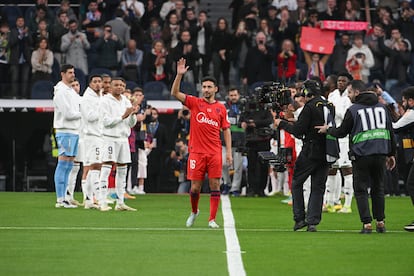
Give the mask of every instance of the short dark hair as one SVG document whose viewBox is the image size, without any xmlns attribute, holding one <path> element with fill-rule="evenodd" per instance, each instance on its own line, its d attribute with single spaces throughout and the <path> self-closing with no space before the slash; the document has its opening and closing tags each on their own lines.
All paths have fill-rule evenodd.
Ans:
<svg viewBox="0 0 414 276">
<path fill-rule="evenodd" d="M 414 99 L 414 86 L 409 86 L 411 87 L 405 88 L 402 92 L 402 97 L 404 97 L 406 99 Z"/>
<path fill-rule="evenodd" d="M 344 72 L 337 73 L 339 74 L 337 76 L 338 78 L 342 76 L 343 77 L 347 77 L 349 81 L 352 81 L 353 79 L 352 75 L 347 72 L 344 71 Z"/>
<path fill-rule="evenodd" d="M 68 70 L 73 69 L 74 69 L 74 66 L 70 64 L 63 64 L 60 69 L 61 74 L 62 73 L 66 73 Z"/>
<path fill-rule="evenodd" d="M 216 87 L 217 85 L 217 80 L 212 76 L 206 76 L 202 78 L 201 83 L 208 81 L 209 81 L 213 82 Z"/>
<path fill-rule="evenodd" d="M 138 86 L 136 87 L 134 87 L 132 91 L 133 93 L 136 92 L 142 92 L 143 95 L 144 93 L 144 92 L 143 88 L 142 88 Z"/>
<path fill-rule="evenodd" d="M 94 74 L 89 76 L 88 83 L 91 83 L 94 77 L 95 78 L 100 78 L 102 81 L 102 76 L 98 74 Z"/>
<path fill-rule="evenodd" d="M 78 24 L 76 23 L 78 23 L 77 20 L 73 19 L 71 19 L 70 21 L 69 19 L 68 25 L 70 25 L 74 23 Z"/>
<path fill-rule="evenodd" d="M 227 92 L 229 93 L 231 91 L 237 91 L 240 95 L 240 92 L 238 88 L 236 87 L 230 87 Z"/>
<path fill-rule="evenodd" d="M 105 73 L 101 74 L 102 79 L 103 78 L 107 78 L 108 77 L 112 79 L 112 78 L 109 74 Z"/>
<path fill-rule="evenodd" d="M 126 83 L 125 79 L 121 77 L 112 77 L 112 80 L 110 81 L 119 80 L 123 82 Z"/>
<path fill-rule="evenodd" d="M 362 92 L 366 90 L 366 86 L 364 82 L 361 80 L 352 80 L 350 83 L 351 87 L 355 90 L 359 90 L 357 91 Z"/>
</svg>

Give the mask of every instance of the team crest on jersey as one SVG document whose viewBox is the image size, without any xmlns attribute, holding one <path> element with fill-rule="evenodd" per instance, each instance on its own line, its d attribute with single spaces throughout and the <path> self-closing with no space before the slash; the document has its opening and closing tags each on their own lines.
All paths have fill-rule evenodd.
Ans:
<svg viewBox="0 0 414 276">
<path fill-rule="evenodd" d="M 216 110 L 215 110 L 217 114 L 220 114 L 221 113 L 221 109 L 220 108 L 216 108 Z"/>
</svg>

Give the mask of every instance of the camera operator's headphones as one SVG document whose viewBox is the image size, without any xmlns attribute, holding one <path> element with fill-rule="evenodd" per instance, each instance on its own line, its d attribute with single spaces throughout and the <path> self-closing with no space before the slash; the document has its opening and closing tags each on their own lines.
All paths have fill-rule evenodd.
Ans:
<svg viewBox="0 0 414 276">
<path fill-rule="evenodd" d="M 301 90 L 302 95 L 306 97 L 310 97 L 314 96 L 322 94 L 321 93 L 321 87 L 319 83 L 317 81 L 313 80 L 305 80 L 307 81 L 303 82 Z"/>
</svg>

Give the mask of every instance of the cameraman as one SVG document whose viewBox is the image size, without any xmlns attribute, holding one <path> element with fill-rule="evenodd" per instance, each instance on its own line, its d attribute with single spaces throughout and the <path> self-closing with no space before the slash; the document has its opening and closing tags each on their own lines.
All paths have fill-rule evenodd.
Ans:
<svg viewBox="0 0 414 276">
<path fill-rule="evenodd" d="M 242 152 L 244 148 L 245 144 L 245 136 L 244 129 L 239 126 L 239 121 L 241 112 L 239 100 L 240 96 L 239 90 L 236 88 L 230 88 L 228 92 L 228 100 L 225 104 L 229 121 L 231 125 L 230 128 L 231 132 L 232 144 L 233 166 L 234 172 L 232 182 L 231 181 L 229 172 L 230 168 L 224 161 L 223 164 L 223 182 L 224 182 L 222 194 L 227 194 L 230 192 L 232 195 L 237 196 L 240 194 L 241 183 L 242 179 Z M 222 138 L 223 160 L 225 160 L 226 156 L 226 150 L 223 136 Z"/>
<path fill-rule="evenodd" d="M 326 137 L 318 133 L 314 127 L 321 123 L 325 125 L 324 114 L 324 108 L 327 103 L 326 99 L 321 96 L 321 88 L 318 82 L 312 80 L 308 80 L 303 83 L 302 92 L 305 96 L 306 103 L 296 122 L 292 124 L 286 121 L 279 119 L 274 119 L 274 124 L 294 135 L 296 137 L 303 137 L 303 147 L 296 161 L 292 184 L 293 209 L 295 224 L 292 230 L 296 231 L 308 225 L 307 231 L 316 232 L 316 226 L 320 223 L 322 211 L 323 196 L 325 189 L 325 185 L 328 173 L 329 166 L 326 160 Z M 305 181 L 311 175 L 311 190 L 307 214 L 305 210 L 303 191 L 303 185 Z"/>
<path fill-rule="evenodd" d="M 265 197 L 264 190 L 267 183 L 268 171 L 268 165 L 259 161 L 258 156 L 258 152 L 265 151 L 270 151 L 270 139 L 271 141 L 273 130 L 269 127 L 273 121 L 273 117 L 270 111 L 264 108 L 261 103 L 256 103 L 254 107 L 249 108 L 243 112 L 240 119 L 241 127 L 245 129 L 246 139 L 246 145 L 248 153 L 247 157 L 248 161 L 248 196 L 253 196 L 257 195 L 260 197 Z M 246 103 L 250 105 L 252 103 Z"/>
</svg>

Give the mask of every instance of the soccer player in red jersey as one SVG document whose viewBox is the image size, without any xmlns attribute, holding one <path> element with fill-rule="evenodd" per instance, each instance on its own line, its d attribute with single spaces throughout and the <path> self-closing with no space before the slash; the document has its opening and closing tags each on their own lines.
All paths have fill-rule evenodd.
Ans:
<svg viewBox="0 0 414 276">
<path fill-rule="evenodd" d="M 226 149 L 226 161 L 230 166 L 232 163 L 230 123 L 227 118 L 227 112 L 224 105 L 215 100 L 215 95 L 218 90 L 217 81 L 212 77 L 204 77 L 202 81 L 202 98 L 191 96 L 180 92 L 180 83 L 184 74 L 189 70 L 185 58 L 181 58 L 177 63 L 177 74 L 171 89 L 171 95 L 175 97 L 191 110 L 190 126 L 189 155 L 187 165 L 187 176 L 191 183 L 190 196 L 192 211 L 186 223 L 186 227 L 191 227 L 199 213 L 198 206 L 202 184 L 206 173 L 208 173 L 210 190 L 211 190 L 210 205 L 210 214 L 208 226 L 211 228 L 219 228 L 219 226 L 215 221 L 220 199 L 220 181 L 222 173 L 222 153 L 220 135 L 220 130 L 223 130 L 224 138 Z"/>
</svg>

